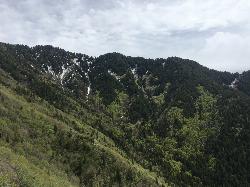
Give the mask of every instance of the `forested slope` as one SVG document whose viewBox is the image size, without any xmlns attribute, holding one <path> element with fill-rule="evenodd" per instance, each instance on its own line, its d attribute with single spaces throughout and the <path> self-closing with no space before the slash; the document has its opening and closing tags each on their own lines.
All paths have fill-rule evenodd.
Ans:
<svg viewBox="0 0 250 187">
<path fill-rule="evenodd" d="M 250 143 L 250 105 L 249 88 L 250 82 L 248 72 L 238 73 L 220 72 L 206 68 L 193 61 L 174 57 L 166 59 L 146 59 L 139 57 L 129 57 L 116 53 L 111 53 L 96 57 L 91 57 L 87 55 L 69 52 L 50 46 L 41 46 L 31 47 L 20 45 L 12 45 L 0 43 L 0 140 L 1 144 L 0 165 L 0 184 L 4 185 L 11 184 L 19 186 L 150 186 L 247 186 L 250 182 L 250 162 L 249 157 Z"/>
</svg>

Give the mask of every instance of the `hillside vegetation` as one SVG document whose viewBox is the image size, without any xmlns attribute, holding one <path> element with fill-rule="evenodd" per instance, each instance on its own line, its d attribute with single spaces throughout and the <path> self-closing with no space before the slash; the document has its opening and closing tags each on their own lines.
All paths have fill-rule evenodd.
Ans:
<svg viewBox="0 0 250 187">
<path fill-rule="evenodd" d="M 69 52 L 50 46 L 36 46 L 31 48 L 27 46 L 0 43 L 0 186 L 246 186 L 250 185 L 250 87 L 249 71 L 241 74 L 215 71 L 202 66 L 193 61 L 174 57 L 166 59 L 146 59 L 139 57 L 129 57 L 116 53 L 110 53 L 95 58 L 87 55 Z"/>
</svg>

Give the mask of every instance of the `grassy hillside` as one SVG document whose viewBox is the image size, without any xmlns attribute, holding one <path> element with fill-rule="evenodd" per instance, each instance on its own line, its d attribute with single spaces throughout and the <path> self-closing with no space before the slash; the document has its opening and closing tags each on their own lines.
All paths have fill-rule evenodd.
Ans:
<svg viewBox="0 0 250 187">
<path fill-rule="evenodd" d="M 112 185 L 150 185 L 154 186 L 158 185 L 167 186 L 167 184 L 155 174 L 150 172 L 129 159 L 123 151 L 119 150 L 111 139 L 78 119 L 55 108 L 37 96 L 20 95 L 16 90 L 20 90 L 20 86 L 1 69 L 0 100 L 0 112 L 1 116 L 0 121 L 1 152 L 0 157 L 0 161 L 1 185 L 26 186 L 76 186 L 85 184 L 97 186 Z"/>
</svg>

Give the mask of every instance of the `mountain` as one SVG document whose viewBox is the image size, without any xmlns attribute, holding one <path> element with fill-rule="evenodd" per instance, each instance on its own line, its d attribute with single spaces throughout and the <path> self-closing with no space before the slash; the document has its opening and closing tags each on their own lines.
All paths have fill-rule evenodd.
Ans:
<svg viewBox="0 0 250 187">
<path fill-rule="evenodd" d="M 176 57 L 172 57 L 165 59 L 149 59 L 127 56 L 117 53 L 110 53 L 96 57 L 92 57 L 85 54 L 74 53 L 50 46 L 36 46 L 31 48 L 23 45 L 0 44 L 0 186 L 182 186 L 250 186 L 250 72 L 237 73 L 221 72 L 209 69 L 193 61 Z"/>
</svg>

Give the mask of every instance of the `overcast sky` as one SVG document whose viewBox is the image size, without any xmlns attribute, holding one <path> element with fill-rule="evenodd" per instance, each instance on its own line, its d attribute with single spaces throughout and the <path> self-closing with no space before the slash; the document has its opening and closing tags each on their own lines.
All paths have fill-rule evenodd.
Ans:
<svg viewBox="0 0 250 187">
<path fill-rule="evenodd" d="M 0 0 L 0 41 L 10 43 L 26 44 L 32 46 L 39 44 L 47 44 L 57 46 L 73 52 L 79 52 L 95 56 L 109 52 L 118 52 L 132 56 L 141 56 L 149 58 L 176 56 L 195 60 L 204 65 L 219 70 L 225 70 L 233 72 L 250 69 L 250 0 Z"/>
</svg>

